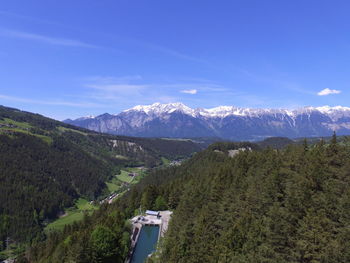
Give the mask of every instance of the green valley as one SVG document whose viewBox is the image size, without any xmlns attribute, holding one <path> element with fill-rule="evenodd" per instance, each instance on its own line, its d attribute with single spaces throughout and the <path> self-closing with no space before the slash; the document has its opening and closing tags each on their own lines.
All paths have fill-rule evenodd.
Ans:
<svg viewBox="0 0 350 263">
<path fill-rule="evenodd" d="M 98 209 L 98 206 L 90 203 L 87 199 L 79 198 L 75 203 L 74 207 L 72 207 L 65 209 L 64 213 L 60 215 L 58 219 L 47 225 L 44 230 L 46 232 L 63 230 L 65 226 L 81 220 L 82 220 L 85 214 L 91 214 L 94 210 Z"/>
<path fill-rule="evenodd" d="M 201 150 L 199 146 L 191 141 L 171 141 L 160 139 L 149 139 L 107 135 L 89 131 L 47 118 L 40 115 L 0 106 L 0 193 L 0 252 L 10 246 L 15 246 L 45 239 L 43 229 L 50 230 L 63 229 L 66 224 L 82 219 L 84 215 L 92 212 L 96 207 L 82 205 L 82 200 L 98 201 L 112 193 L 128 190 L 121 187 L 124 183 L 136 184 L 145 174 L 143 170 L 133 180 L 128 174 L 136 171 L 134 167 L 152 168 L 162 164 L 162 157 L 175 158 L 188 156 L 194 152 Z M 64 211 L 67 215 L 55 221 Z M 118 179 L 115 174 L 120 174 Z"/>
</svg>

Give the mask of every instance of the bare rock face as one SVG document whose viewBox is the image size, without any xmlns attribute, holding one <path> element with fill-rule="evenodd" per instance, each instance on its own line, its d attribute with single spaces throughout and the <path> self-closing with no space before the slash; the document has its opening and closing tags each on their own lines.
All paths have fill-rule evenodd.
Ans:
<svg viewBox="0 0 350 263">
<path fill-rule="evenodd" d="M 277 109 L 260 109 L 240 108 L 232 106 L 222 106 L 210 109 L 193 109 L 181 103 L 176 103 L 164 104 L 156 103 L 151 105 L 139 106 L 126 110 L 116 115 L 112 115 L 107 113 L 96 117 L 87 117 L 74 120 L 67 120 L 64 122 L 92 130 L 100 132 L 122 135 L 149 137 L 172 137 L 176 138 L 209 137 L 219 137 L 234 140 L 260 140 L 265 138 L 274 136 L 297 137 L 330 136 L 335 130 L 338 135 L 345 135 L 350 134 L 350 108 L 338 106 L 334 107 L 325 106 L 323 107 L 307 107 L 295 110 Z"/>
</svg>

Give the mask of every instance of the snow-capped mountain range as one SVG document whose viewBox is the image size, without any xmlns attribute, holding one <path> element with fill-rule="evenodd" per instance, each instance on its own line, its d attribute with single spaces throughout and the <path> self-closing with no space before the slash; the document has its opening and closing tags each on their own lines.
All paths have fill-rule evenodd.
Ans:
<svg viewBox="0 0 350 263">
<path fill-rule="evenodd" d="M 300 137 L 325 136 L 329 136 L 335 131 L 340 135 L 350 134 L 350 108 L 341 106 L 331 107 L 327 106 L 319 107 L 306 107 L 293 110 L 281 109 L 265 109 L 243 108 L 232 106 L 221 106 L 209 109 L 199 108 L 193 109 L 181 103 L 171 103 L 167 104 L 155 103 L 151 105 L 139 105 L 115 115 L 106 113 L 95 117 L 93 116 L 84 117 L 74 120 L 64 120 L 68 123 L 96 131 L 114 134 L 134 136 L 153 137 L 173 137 L 177 138 L 206 137 L 219 137 L 234 140 L 257 140 L 273 136 Z"/>
</svg>

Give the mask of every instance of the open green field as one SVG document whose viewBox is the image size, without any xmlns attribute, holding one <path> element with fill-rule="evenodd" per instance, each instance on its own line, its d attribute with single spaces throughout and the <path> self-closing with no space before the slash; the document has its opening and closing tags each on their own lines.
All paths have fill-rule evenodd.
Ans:
<svg viewBox="0 0 350 263">
<path fill-rule="evenodd" d="M 144 169 L 146 168 L 143 167 L 128 167 L 124 169 L 129 172 L 141 173 L 143 170 Z"/>
<path fill-rule="evenodd" d="M 81 198 L 79 198 L 76 202 L 76 204 L 75 205 L 78 210 L 96 210 L 97 208 L 98 207 L 91 204 L 90 203 L 90 202 L 85 199 Z"/>
<path fill-rule="evenodd" d="M 24 129 L 25 128 L 30 129 L 28 128 L 32 128 L 32 127 L 29 123 L 23 122 L 18 122 L 11 119 L 5 118 L 3 119 L 5 120 L 0 120 L 0 124 L 11 124 Z"/>
<path fill-rule="evenodd" d="M 128 160 L 129 158 L 125 156 L 121 155 L 115 155 L 115 158 L 122 160 Z"/>
<path fill-rule="evenodd" d="M 120 174 L 116 176 L 119 180 L 123 182 L 130 183 L 132 180 L 134 178 L 128 175 L 130 173 L 127 171 L 123 170 L 122 169 Z"/>
<path fill-rule="evenodd" d="M 31 125 L 25 122 L 19 122 L 6 118 L 3 119 L 5 120 L 0 120 L 0 124 L 10 124 L 15 126 L 13 127 L 2 127 L 0 128 L 0 132 L 3 131 L 8 131 L 24 133 L 30 135 L 35 136 L 43 140 L 49 144 L 53 143 L 52 142 L 52 138 L 51 137 L 39 134 L 35 134 L 29 131 L 30 128 L 34 128 Z"/>
<path fill-rule="evenodd" d="M 68 128 L 61 126 L 60 125 L 57 129 L 62 132 L 74 132 L 78 133 L 82 135 L 85 135 L 86 137 L 87 133 L 77 130 Z"/>
<path fill-rule="evenodd" d="M 115 177 L 113 177 L 113 179 L 107 182 L 106 183 L 107 187 L 109 192 L 111 193 L 115 192 L 120 189 L 122 182 Z"/>
<path fill-rule="evenodd" d="M 163 165 L 169 165 L 170 164 L 170 160 L 166 159 L 168 158 L 162 157 L 161 158 Z"/>
<path fill-rule="evenodd" d="M 76 201 L 75 207 L 72 207 L 65 210 L 66 215 L 54 221 L 46 226 L 45 231 L 49 232 L 53 230 L 61 230 L 65 227 L 64 226 L 83 219 L 84 215 L 84 213 L 91 213 L 95 210 L 99 208 L 98 207 L 90 204 L 87 200 L 81 198 Z"/>
<path fill-rule="evenodd" d="M 86 199 L 80 198 L 76 202 L 74 207 L 69 208 L 65 210 L 66 215 L 54 221 L 46 226 L 45 231 L 47 232 L 55 230 L 62 230 L 65 225 L 71 224 L 75 221 L 83 220 L 84 213 L 92 213 L 94 209 L 98 209 L 98 206 L 91 205 Z M 112 193 L 116 192 L 121 189 L 123 183 L 128 183 L 135 184 L 139 182 L 144 175 L 144 171 L 141 169 L 133 167 L 125 168 L 125 170 L 121 170 L 120 174 L 113 177 L 110 181 L 106 182 L 107 187 L 109 192 Z M 134 178 L 128 175 L 131 171 L 139 174 L 140 175 Z M 126 191 L 122 192 L 125 193 Z"/>
<path fill-rule="evenodd" d="M 128 167 L 123 169 L 119 175 L 115 175 L 112 179 L 107 182 L 106 183 L 109 193 L 113 193 L 118 191 L 122 187 L 122 183 L 129 183 L 134 184 L 138 183 L 143 176 L 145 171 L 137 167 Z M 140 176 L 138 176 L 133 179 L 128 174 L 130 173 L 136 173 Z"/>
<path fill-rule="evenodd" d="M 65 216 L 58 219 L 46 226 L 45 231 L 49 232 L 53 230 L 61 230 L 65 227 L 64 226 L 72 223 L 75 221 L 79 221 L 83 219 L 84 213 L 84 212 L 72 209 L 67 209 L 66 212 L 68 215 Z"/>
<path fill-rule="evenodd" d="M 5 128 L 0 128 L 0 132 L 3 131 L 9 131 L 13 132 L 24 133 L 30 135 L 35 136 L 41 139 L 47 143 L 50 144 L 52 143 L 52 138 L 48 136 L 37 134 L 32 133 L 27 130 L 26 130 L 19 128 L 15 128 L 3 127 Z M 10 134 L 9 136 L 11 136 Z"/>
<path fill-rule="evenodd" d="M 144 177 L 146 173 L 144 172 L 147 171 L 143 168 L 141 169 L 138 167 L 130 167 L 126 169 L 126 170 L 130 172 L 136 173 L 139 175 L 137 176 L 132 180 L 131 184 L 136 184 Z"/>
</svg>

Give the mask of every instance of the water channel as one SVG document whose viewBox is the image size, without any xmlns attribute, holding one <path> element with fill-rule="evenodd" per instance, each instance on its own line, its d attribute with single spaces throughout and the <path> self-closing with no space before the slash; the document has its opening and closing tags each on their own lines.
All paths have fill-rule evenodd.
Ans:
<svg viewBox="0 0 350 263">
<path fill-rule="evenodd" d="M 159 226 L 143 226 L 136 245 L 132 258 L 131 263 L 144 263 L 147 258 L 149 254 L 153 253 L 156 249 L 157 242 L 158 240 L 159 230 Z"/>
</svg>

